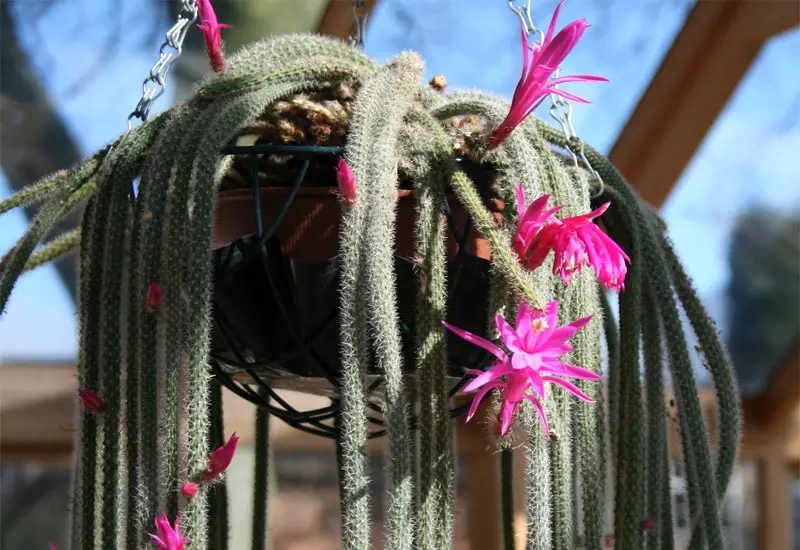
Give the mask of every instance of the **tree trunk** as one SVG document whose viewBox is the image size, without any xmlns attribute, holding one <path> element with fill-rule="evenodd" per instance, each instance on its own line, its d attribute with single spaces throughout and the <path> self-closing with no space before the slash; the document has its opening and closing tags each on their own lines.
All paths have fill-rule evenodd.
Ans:
<svg viewBox="0 0 800 550">
<path fill-rule="evenodd" d="M 61 118 L 54 108 L 46 91 L 41 85 L 27 56 L 19 44 L 12 15 L 9 9 L 9 2 L 0 2 L 0 123 L 0 149 L 2 153 L 0 164 L 12 190 L 18 190 L 57 170 L 70 167 L 80 161 L 82 156 Z M 74 255 L 55 262 L 56 269 L 74 301 L 76 294 L 76 261 Z M 59 234 L 75 229 L 80 218 L 81 206 L 59 223 L 52 234 Z M 25 214 L 31 220 L 38 211 L 38 205 L 25 207 Z"/>
</svg>

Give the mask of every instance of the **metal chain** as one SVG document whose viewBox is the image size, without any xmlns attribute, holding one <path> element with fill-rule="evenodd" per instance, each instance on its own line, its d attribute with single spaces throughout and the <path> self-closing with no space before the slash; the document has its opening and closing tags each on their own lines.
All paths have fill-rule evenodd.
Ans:
<svg viewBox="0 0 800 550">
<path fill-rule="evenodd" d="M 521 0 L 517 1 L 513 0 L 509 0 L 508 5 L 512 12 L 516 14 L 520 21 L 521 26 L 525 29 L 526 34 L 531 35 L 536 35 L 537 40 L 535 41 L 541 44 L 544 40 L 544 34 L 541 30 L 537 28 L 533 22 L 531 14 L 531 0 Z"/>
<path fill-rule="evenodd" d="M 559 95 L 550 93 L 551 106 L 549 112 L 551 116 L 559 125 L 568 141 L 577 140 L 580 147 L 579 156 L 589 170 L 593 173 L 599 184 L 596 195 L 602 194 L 604 186 L 603 181 L 599 174 L 591 165 L 585 155 L 585 147 L 583 142 L 576 134 L 572 121 L 572 105 Z M 521 25 L 528 36 L 534 35 L 535 39 L 529 46 L 532 50 L 535 43 L 542 47 L 544 40 L 544 32 L 535 26 L 531 16 L 531 0 L 508 0 L 509 9 L 519 18 Z M 564 147 L 572 157 L 576 168 L 579 164 L 578 156 L 568 144 Z M 557 68 L 552 77 L 557 79 L 560 72 Z M 558 89 L 558 84 L 553 87 Z"/>
<path fill-rule="evenodd" d="M 159 49 L 160 57 L 143 83 L 143 94 L 135 108 L 128 118 L 128 130 L 132 129 L 133 119 L 137 118 L 142 122 L 147 120 L 153 103 L 166 91 L 166 78 L 171 68 L 182 52 L 182 46 L 189 28 L 196 21 L 198 14 L 198 9 L 194 0 L 183 0 L 181 12 L 175 25 L 166 33 L 165 40 Z"/>
<path fill-rule="evenodd" d="M 350 45 L 357 48 L 364 48 L 364 44 L 366 25 L 368 14 L 368 9 L 367 0 L 351 0 L 353 19 L 349 40 Z"/>
<path fill-rule="evenodd" d="M 148 76 L 143 82 L 143 89 L 142 96 L 135 108 L 127 118 L 127 129 L 117 144 L 117 148 L 123 142 L 133 127 L 134 118 L 144 123 L 148 118 L 152 105 L 166 91 L 166 79 L 171 68 L 181 54 L 184 40 L 191 25 L 196 21 L 198 14 L 196 0 L 182 0 L 182 6 L 176 24 L 165 34 L 165 39 L 159 50 L 160 55 L 156 64 L 152 67 Z M 131 182 L 129 194 L 131 200 L 135 199 L 134 183 Z M 104 160 L 109 159 L 113 146 L 109 146 Z"/>
</svg>

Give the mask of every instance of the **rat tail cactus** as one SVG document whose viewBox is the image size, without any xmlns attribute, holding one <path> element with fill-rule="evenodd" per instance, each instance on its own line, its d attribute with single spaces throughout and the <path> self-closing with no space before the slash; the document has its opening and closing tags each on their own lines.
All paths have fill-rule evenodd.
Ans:
<svg viewBox="0 0 800 550">
<path fill-rule="evenodd" d="M 317 36 L 287 35 L 253 45 L 224 61 L 188 101 L 179 103 L 77 166 L 55 174 L 1 203 L 0 213 L 36 201 L 44 203 L 31 227 L 0 263 L 0 306 L 4 309 L 19 274 L 77 247 L 80 255 L 80 343 L 78 379 L 83 398 L 76 439 L 72 549 L 156 548 L 221 549 L 229 547 L 224 474 L 238 440 L 223 435 L 220 388 L 210 368 L 215 292 L 211 249 L 219 187 L 237 166 L 222 150 L 251 128 L 264 128 L 278 111 L 283 130 L 274 143 L 290 143 L 302 121 L 334 112 L 344 147 L 343 160 L 328 173 L 331 188 L 340 190 L 338 277 L 339 372 L 335 400 L 343 549 L 371 549 L 373 507 L 367 461 L 368 421 L 380 412 L 386 435 L 385 470 L 388 479 L 386 549 L 452 549 L 456 468 L 451 380 L 475 394 L 471 412 L 498 427 L 505 503 L 509 503 L 514 454 L 524 461 L 527 543 L 529 549 L 600 548 L 611 527 L 618 548 L 672 547 L 664 367 L 671 379 L 694 526 L 692 547 L 723 548 L 720 509 L 736 456 L 740 426 L 736 383 L 716 331 L 675 254 L 660 219 L 648 209 L 605 158 L 586 145 L 587 168 L 575 166 L 564 153 L 583 146 L 528 114 L 536 99 L 554 91 L 536 68 L 560 62 L 584 29 L 574 25 L 554 36 L 528 60 L 515 104 L 478 92 L 450 92 L 420 84 L 424 66 L 418 55 L 405 51 L 383 66 L 338 41 Z M 450 237 L 458 207 L 490 252 L 484 259 L 489 292 L 472 298 L 489 313 L 483 328 L 459 326 L 455 313 L 472 305 L 454 302 L 450 292 L 460 276 L 454 260 L 470 257 L 470 243 Z M 682 312 L 700 343 L 717 398 L 718 433 L 713 447 L 700 403 Z M 265 547 L 267 419 L 261 411 L 258 423 L 253 549 Z M 415 289 L 411 327 L 400 316 L 396 248 L 410 239 Z M 57 221 L 88 199 L 80 229 L 35 250 Z M 452 365 L 452 348 L 483 348 L 488 358 L 474 369 Z M 413 225 L 401 224 L 401 194 L 413 196 Z M 346 110 L 328 109 L 343 87 L 350 91 Z M 618 323 L 607 302 L 610 288 L 620 296 Z M 382 405 L 375 412 L 367 398 L 379 391 Z M 613 472 L 613 496 L 606 493 L 605 471 Z M 606 507 L 613 501 L 613 526 L 606 526 Z M 380 388 L 367 383 L 369 373 L 379 373 Z M 582 75 L 563 82 L 601 79 Z M 127 192 L 138 181 L 135 201 Z M 604 333 L 608 362 L 601 353 Z"/>
</svg>

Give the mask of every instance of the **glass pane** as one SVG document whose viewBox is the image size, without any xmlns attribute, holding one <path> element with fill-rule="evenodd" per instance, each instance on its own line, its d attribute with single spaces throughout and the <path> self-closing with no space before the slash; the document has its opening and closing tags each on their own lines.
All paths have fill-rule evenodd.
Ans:
<svg viewBox="0 0 800 550">
<path fill-rule="evenodd" d="M 800 176 L 796 164 L 796 151 L 800 150 L 800 77 L 790 69 L 800 46 L 800 30 L 795 29 L 771 40 L 759 55 L 685 171 L 662 209 L 671 236 L 688 272 L 725 337 L 729 336 L 735 305 L 730 302 L 731 263 L 730 258 L 734 248 L 746 244 L 733 238 L 732 231 L 738 216 L 763 207 L 770 217 L 800 216 Z M 798 268 L 797 249 L 800 244 L 800 233 L 789 230 L 784 244 L 776 248 L 776 255 L 742 266 L 763 279 L 752 284 L 773 287 L 763 289 L 766 295 L 783 292 L 783 302 L 794 305 L 772 322 L 768 317 L 775 313 L 768 308 L 752 311 L 740 311 L 744 330 L 759 330 L 759 323 L 770 323 L 771 330 L 752 342 L 755 360 L 737 366 L 745 393 L 758 393 L 774 368 L 782 363 L 787 351 L 800 335 L 800 314 L 796 308 L 799 285 L 796 273 Z M 766 247 L 772 233 L 767 224 L 751 224 L 746 229 L 755 251 Z M 775 278 L 776 267 L 758 271 L 765 261 L 775 261 L 787 269 L 785 278 Z"/>
<path fill-rule="evenodd" d="M 567 84 L 564 88 L 592 101 L 592 105 L 576 105 L 572 113 L 578 135 L 601 151 L 608 151 L 651 79 L 694 3 L 690 0 L 674 0 L 657 2 L 566 2 L 560 15 L 559 28 L 578 18 L 585 18 L 591 26 L 561 66 L 561 75 L 590 73 L 604 76 L 611 81 L 607 84 Z M 420 52 L 426 64 L 426 79 L 440 72 L 448 80 L 448 89 L 480 89 L 510 98 L 520 76 L 522 64 L 519 20 L 505 2 L 434 0 L 422 3 L 417 0 L 392 0 L 379 3 L 370 21 L 366 42 L 367 54 L 381 61 L 387 60 L 398 52 L 409 49 Z M 558 1 L 533 2 L 532 16 L 536 25 L 546 29 Z M 548 105 L 546 101 L 537 111 L 538 115 L 549 122 Z"/>
</svg>

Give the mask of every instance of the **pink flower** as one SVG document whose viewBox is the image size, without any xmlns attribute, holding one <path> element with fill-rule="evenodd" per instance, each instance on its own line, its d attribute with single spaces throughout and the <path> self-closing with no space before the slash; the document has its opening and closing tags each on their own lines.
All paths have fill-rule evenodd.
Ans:
<svg viewBox="0 0 800 550">
<path fill-rule="evenodd" d="M 50 550 L 58 550 L 56 546 L 51 542 L 49 542 L 49 544 Z"/>
<path fill-rule="evenodd" d="M 337 180 L 339 193 L 346 206 L 350 207 L 354 206 L 356 199 L 356 189 L 354 176 L 350 168 L 344 159 L 340 157 L 337 168 Z"/>
<path fill-rule="evenodd" d="M 230 25 L 224 24 L 219 24 L 217 18 L 210 0 L 196 0 L 196 4 L 198 8 L 199 16 L 201 23 L 197 25 L 201 30 L 203 34 L 207 51 L 212 69 L 216 72 L 221 72 L 225 70 L 226 65 L 222 49 L 221 28 L 230 28 Z"/>
<path fill-rule="evenodd" d="M 544 431 L 547 438 L 550 437 L 549 427 L 546 415 L 540 400 L 533 394 L 526 392 L 531 386 L 531 381 L 527 374 L 519 371 L 514 371 L 506 375 L 506 379 L 505 383 L 497 381 L 494 382 L 501 391 L 502 397 L 502 402 L 501 409 L 498 415 L 500 421 L 499 428 L 499 435 L 502 436 L 506 434 L 510 428 L 511 424 L 520 404 L 527 399 L 534 407 L 540 419 Z M 475 412 L 471 409 L 472 415 Z"/>
<path fill-rule="evenodd" d="M 592 266 L 598 279 L 608 288 L 619 291 L 624 290 L 624 281 L 627 271 L 626 262 L 630 263 L 630 259 L 621 248 L 596 225 L 591 221 L 602 215 L 609 206 L 609 201 L 588 214 L 558 220 L 554 218 L 536 233 L 528 232 L 523 238 L 528 245 L 528 249 L 523 257 L 529 269 L 533 270 L 541 266 L 550 250 L 554 250 L 553 274 L 560 276 L 567 285 L 573 272 L 581 272 L 583 265 Z"/>
<path fill-rule="evenodd" d="M 239 439 L 234 432 L 227 443 L 219 447 L 211 453 L 209 460 L 209 467 L 202 472 L 202 476 L 205 481 L 210 482 L 215 480 L 227 469 L 231 462 L 237 447 Z"/>
<path fill-rule="evenodd" d="M 563 1 L 557 6 L 542 44 L 534 44 L 531 57 L 529 60 L 529 46 L 525 29 L 521 30 L 523 53 L 523 66 L 522 75 L 514 93 L 510 110 L 506 118 L 491 134 L 486 148 L 490 150 L 500 145 L 510 134 L 544 99 L 549 94 L 555 94 L 576 102 L 589 103 L 586 100 L 557 88 L 559 84 L 571 82 L 609 81 L 602 77 L 591 75 L 571 75 L 549 80 L 552 75 L 577 43 L 588 26 L 583 18 L 573 21 L 561 30 L 557 35 L 553 36 L 559 14 L 563 5 Z"/>
<path fill-rule="evenodd" d="M 444 322 L 446 327 L 462 338 L 489 351 L 497 358 L 488 371 L 471 370 L 466 373 L 476 377 L 463 389 L 467 392 L 477 391 L 467 416 L 467 422 L 472 418 L 484 396 L 493 389 L 499 389 L 504 397 L 501 412 L 501 435 L 506 433 L 519 404 L 527 398 L 536 408 L 548 438 L 549 430 L 545 414 L 540 401 L 545 399 L 545 383 L 552 383 L 560 386 L 586 402 L 594 401 L 564 377 L 588 380 L 597 380 L 601 377 L 592 371 L 558 361 L 559 357 L 573 350 L 568 341 L 578 330 L 591 320 L 591 316 L 583 318 L 561 327 L 557 326 L 558 302 L 554 300 L 548 304 L 544 312 L 535 311 L 524 302 L 520 304 L 515 328 L 511 327 L 502 316 L 496 315 L 495 321 L 506 348 L 511 354 L 510 358 L 498 345 Z M 527 393 L 528 388 L 532 390 L 532 394 Z"/>
<path fill-rule="evenodd" d="M 548 210 L 544 210 L 551 195 L 543 195 L 533 202 L 526 209 L 525 204 L 525 196 L 523 186 L 522 183 L 516 190 L 518 221 L 517 231 L 512 241 L 512 248 L 524 262 L 532 240 L 542 227 L 556 219 L 552 216 L 563 207 L 558 207 Z"/>
<path fill-rule="evenodd" d="M 160 286 L 157 282 L 151 282 L 147 289 L 146 298 L 146 308 L 151 313 L 155 313 L 160 308 L 162 301 L 162 294 Z"/>
<path fill-rule="evenodd" d="M 198 493 L 199 489 L 198 485 L 192 482 L 187 482 L 181 486 L 181 491 L 184 496 L 188 498 L 192 498 Z"/>
<path fill-rule="evenodd" d="M 179 517 L 176 517 L 173 528 L 170 524 L 166 514 L 162 512 L 161 518 L 156 517 L 155 522 L 158 533 L 158 536 L 152 534 L 148 534 L 153 540 L 159 550 L 184 550 L 183 543 L 189 540 L 181 536 L 179 528 Z"/>
<path fill-rule="evenodd" d="M 108 407 L 107 403 L 94 392 L 86 390 L 79 390 L 79 397 L 85 409 L 97 413 L 102 413 L 106 411 Z"/>
</svg>

